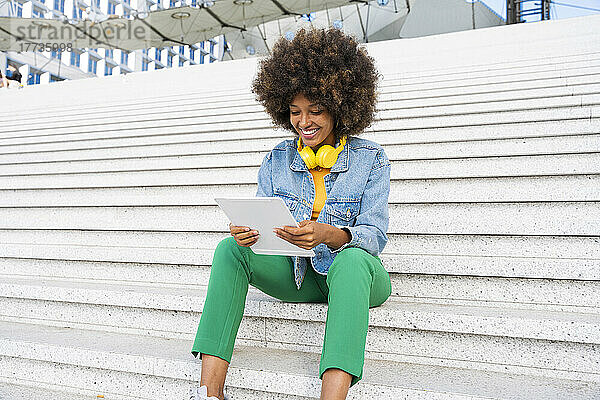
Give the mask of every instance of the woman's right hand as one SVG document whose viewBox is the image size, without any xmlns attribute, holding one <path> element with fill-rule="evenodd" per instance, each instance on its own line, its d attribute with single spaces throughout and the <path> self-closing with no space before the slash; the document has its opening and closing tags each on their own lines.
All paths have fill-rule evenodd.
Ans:
<svg viewBox="0 0 600 400">
<path fill-rule="evenodd" d="M 250 229 L 249 227 L 241 226 L 235 226 L 229 223 L 230 233 L 233 237 L 237 243 L 239 245 L 243 247 L 248 247 L 256 243 L 259 237 L 258 231 Z"/>
</svg>

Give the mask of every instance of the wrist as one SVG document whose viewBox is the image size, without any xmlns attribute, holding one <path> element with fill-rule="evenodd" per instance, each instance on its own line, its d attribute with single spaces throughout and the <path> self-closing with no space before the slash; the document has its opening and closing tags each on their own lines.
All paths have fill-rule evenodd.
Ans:
<svg viewBox="0 0 600 400">
<path fill-rule="evenodd" d="M 326 237 L 324 243 L 329 247 L 333 249 L 337 249 L 347 243 L 351 241 L 352 236 L 349 230 L 339 228 L 328 224 L 324 224 L 327 228 L 325 231 Z"/>
</svg>

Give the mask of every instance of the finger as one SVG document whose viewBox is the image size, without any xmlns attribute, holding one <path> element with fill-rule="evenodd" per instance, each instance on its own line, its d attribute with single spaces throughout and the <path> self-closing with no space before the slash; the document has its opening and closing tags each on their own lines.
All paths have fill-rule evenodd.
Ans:
<svg viewBox="0 0 600 400">
<path fill-rule="evenodd" d="M 258 239 L 260 235 L 253 235 L 241 237 L 238 234 L 235 238 L 238 242 L 246 244 L 247 243 L 258 240 Z"/>
<path fill-rule="evenodd" d="M 275 229 L 274 232 L 276 236 L 293 244 L 295 244 L 296 238 L 292 235 L 291 235 L 280 229 Z"/>
<path fill-rule="evenodd" d="M 249 247 L 255 244 L 255 242 L 251 242 L 249 243 L 238 243 L 239 246 L 244 247 Z"/>
<path fill-rule="evenodd" d="M 258 231 L 255 230 L 253 231 L 246 232 L 235 234 L 235 237 L 239 239 L 240 240 L 245 240 L 249 238 L 256 237 L 259 235 Z"/>
<path fill-rule="evenodd" d="M 282 226 L 281 230 L 289 234 L 299 236 L 297 235 L 302 235 L 306 233 L 308 228 L 304 227 L 303 227 L 302 227 Z"/>
<path fill-rule="evenodd" d="M 230 232 L 233 234 L 235 234 L 249 231 L 252 230 L 248 227 L 244 226 L 233 226 L 233 224 L 230 228 Z"/>
<path fill-rule="evenodd" d="M 289 234 L 284 231 L 280 231 L 275 233 L 276 235 L 277 236 L 291 243 L 299 246 L 300 245 L 307 245 L 312 243 L 312 239 L 311 237 L 307 237 L 303 235 L 301 236 L 297 236 Z"/>
<path fill-rule="evenodd" d="M 302 241 L 300 242 L 296 240 L 290 240 L 283 238 L 282 239 L 287 241 L 289 241 L 288 242 L 297 246 L 301 248 L 309 250 L 316 246 L 315 245 L 315 244 L 311 242 Z"/>
<path fill-rule="evenodd" d="M 252 245 L 257 242 L 258 238 L 259 237 L 253 237 L 245 239 L 239 241 L 238 243 L 243 246 L 248 246 Z"/>
</svg>

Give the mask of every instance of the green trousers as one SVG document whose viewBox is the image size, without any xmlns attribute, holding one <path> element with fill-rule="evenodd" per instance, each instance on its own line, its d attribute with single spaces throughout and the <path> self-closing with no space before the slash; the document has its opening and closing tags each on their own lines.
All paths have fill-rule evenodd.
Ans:
<svg viewBox="0 0 600 400">
<path fill-rule="evenodd" d="M 368 326 L 369 308 L 381 305 L 391 294 L 390 278 L 380 259 L 359 248 L 346 248 L 337 255 L 326 276 L 317 273 L 309 266 L 300 290 L 295 285 L 293 273 L 293 258 L 285 256 L 257 255 L 250 248 L 239 246 L 231 236 L 221 241 L 215 250 L 206 298 L 192 351 L 195 356 L 205 354 L 216 356 L 230 362 L 238 329 L 243 315 L 248 287 L 252 285 L 267 294 L 285 302 L 327 302 L 328 306 L 324 339 L 319 370 L 319 378 L 329 368 L 339 368 L 352 375 L 351 387 L 362 378 L 366 337 Z"/>
</svg>

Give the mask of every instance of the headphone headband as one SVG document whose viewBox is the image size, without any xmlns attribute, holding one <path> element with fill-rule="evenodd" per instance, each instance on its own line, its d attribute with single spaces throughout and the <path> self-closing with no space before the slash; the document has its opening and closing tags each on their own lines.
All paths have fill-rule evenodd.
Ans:
<svg viewBox="0 0 600 400">
<path fill-rule="evenodd" d="M 346 137 L 342 137 L 340 140 L 340 145 L 336 148 L 330 145 L 324 145 L 319 148 L 315 155 L 314 151 L 309 147 L 302 148 L 302 138 L 299 136 L 297 150 L 303 160 L 308 168 L 312 169 L 318 166 L 325 168 L 331 168 L 336 162 L 339 155 L 343 149 L 346 143 Z"/>
<path fill-rule="evenodd" d="M 345 146 L 346 142 L 346 138 L 344 135 L 340 140 L 340 145 L 334 149 L 336 149 L 336 150 L 340 147 L 341 147 Z M 302 140 L 300 136 L 298 139 L 297 148 L 299 152 L 302 151 Z"/>
</svg>

